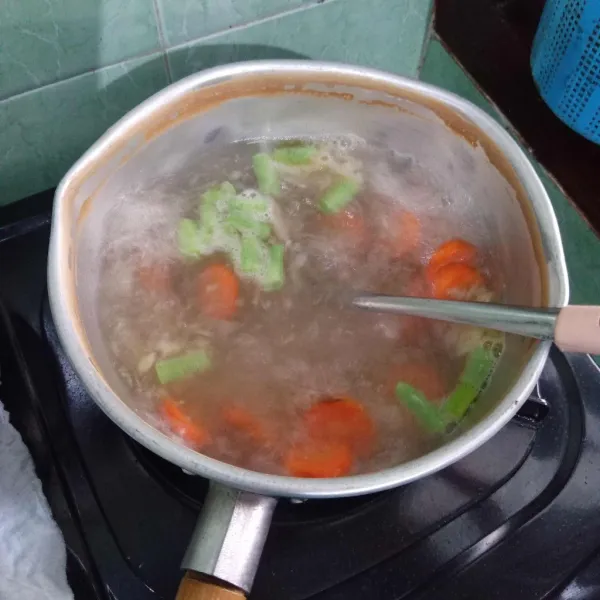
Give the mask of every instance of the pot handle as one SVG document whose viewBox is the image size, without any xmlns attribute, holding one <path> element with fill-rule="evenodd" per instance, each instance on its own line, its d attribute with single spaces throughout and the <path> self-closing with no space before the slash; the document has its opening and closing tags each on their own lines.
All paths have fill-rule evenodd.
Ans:
<svg viewBox="0 0 600 600">
<path fill-rule="evenodd" d="M 571 305 L 561 309 L 557 317 L 554 335 L 554 339 L 558 347 L 564 351 L 581 352 L 593 354 L 600 354 L 600 306 L 593 306 Z"/>
<path fill-rule="evenodd" d="M 176 600 L 245 600 L 246 596 L 242 591 L 226 587 L 222 584 L 217 583 L 204 580 L 192 571 L 188 571 L 184 576 L 181 582 L 177 595 Z"/>
<path fill-rule="evenodd" d="M 187 572 L 180 586 L 176 600 L 241 600 L 250 591 L 269 528 L 276 502 L 274 498 L 239 490 L 211 482 L 202 511 L 181 565 Z"/>
</svg>

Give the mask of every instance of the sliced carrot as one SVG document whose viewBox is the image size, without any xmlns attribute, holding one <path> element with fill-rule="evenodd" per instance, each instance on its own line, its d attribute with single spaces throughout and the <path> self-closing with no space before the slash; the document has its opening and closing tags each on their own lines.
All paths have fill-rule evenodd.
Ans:
<svg viewBox="0 0 600 600">
<path fill-rule="evenodd" d="M 397 365 L 393 368 L 390 380 L 390 387 L 393 393 L 398 382 L 404 382 L 421 391 L 428 399 L 433 401 L 442 399 L 448 391 L 446 383 L 437 370 L 431 363 L 423 361 L 410 361 Z"/>
<path fill-rule="evenodd" d="M 322 224 L 330 231 L 358 249 L 362 249 L 368 244 L 369 238 L 369 232 L 363 217 L 357 214 L 347 210 L 329 214 L 324 214 L 320 216 Z"/>
<path fill-rule="evenodd" d="M 459 238 L 455 238 L 442 243 L 435 251 L 429 260 L 429 264 L 437 267 L 456 262 L 471 264 L 475 261 L 477 254 L 477 248 L 471 243 Z"/>
<path fill-rule="evenodd" d="M 475 268 L 466 264 L 460 263 L 452 263 L 438 268 L 433 276 L 432 284 L 434 296 L 439 299 L 448 299 L 457 298 L 475 287 L 484 285 L 484 280 L 479 271 Z"/>
<path fill-rule="evenodd" d="M 346 475 L 351 471 L 353 463 L 352 454 L 348 445 L 338 442 L 329 442 L 325 440 L 322 440 L 295 446 L 286 454 L 284 466 L 289 474 L 295 477 L 314 478 L 321 478 L 340 477 Z"/>
<path fill-rule="evenodd" d="M 431 282 L 434 280 L 436 271 L 441 267 L 449 264 L 462 263 L 472 266 L 475 262 L 477 255 L 477 248 L 472 244 L 462 239 L 457 238 L 449 240 L 441 244 L 434 252 L 428 262 L 426 272 L 427 279 Z"/>
<path fill-rule="evenodd" d="M 222 410 L 222 418 L 225 424 L 243 434 L 257 444 L 264 445 L 271 443 L 271 436 L 269 436 L 266 428 L 260 420 L 248 410 L 242 407 L 236 405 L 227 407 Z"/>
<path fill-rule="evenodd" d="M 390 216 L 387 224 L 388 228 L 388 233 L 385 239 L 385 243 L 392 258 L 401 258 L 415 251 L 420 244 L 422 227 L 420 219 L 412 212 L 404 210 Z"/>
<path fill-rule="evenodd" d="M 225 320 L 232 318 L 236 311 L 239 292 L 239 281 L 236 275 L 231 268 L 223 264 L 214 264 L 206 267 L 200 274 L 198 280 L 198 301 L 200 308 L 205 315 L 212 318 Z"/>
<path fill-rule="evenodd" d="M 305 421 L 308 434 L 313 439 L 321 439 L 344 443 L 357 452 L 364 454 L 372 449 L 375 432 L 373 421 L 362 405 L 356 400 L 345 397 L 335 397 L 324 399 L 312 405 L 305 414 Z"/>
<path fill-rule="evenodd" d="M 171 288 L 171 271 L 168 264 L 160 263 L 159 264 L 149 265 L 143 265 L 138 268 L 137 275 L 139 282 L 143 289 L 148 292 L 159 293 L 163 293 L 168 292 Z"/>
<path fill-rule="evenodd" d="M 200 425 L 189 417 L 182 409 L 180 404 L 171 397 L 165 397 L 162 401 L 160 408 L 160 412 L 169 425 L 172 431 L 183 439 L 187 443 L 191 446 L 198 449 L 210 442 L 210 434 Z"/>
</svg>

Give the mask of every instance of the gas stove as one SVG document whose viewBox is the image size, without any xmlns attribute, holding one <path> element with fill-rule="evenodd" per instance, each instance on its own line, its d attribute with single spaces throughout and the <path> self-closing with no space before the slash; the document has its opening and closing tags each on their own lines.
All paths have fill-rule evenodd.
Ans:
<svg viewBox="0 0 600 600">
<path fill-rule="evenodd" d="M 279 501 L 251 597 L 262 600 L 332 600 L 469 599 L 600 598 L 600 401 L 600 370 L 589 357 L 565 355 L 553 349 L 534 393 L 516 417 L 484 446 L 454 465 L 430 477 L 390 491 L 355 498 L 299 502 Z M 57 339 L 45 291 L 45 276 L 51 192 L 0 213 L 0 398 L 31 451 L 50 504 L 68 546 L 68 579 L 78 600 L 149 600 L 174 598 L 181 574 L 179 566 L 207 491 L 207 481 L 190 475 L 151 453 L 121 432 L 96 406 L 73 371 Z"/>
</svg>

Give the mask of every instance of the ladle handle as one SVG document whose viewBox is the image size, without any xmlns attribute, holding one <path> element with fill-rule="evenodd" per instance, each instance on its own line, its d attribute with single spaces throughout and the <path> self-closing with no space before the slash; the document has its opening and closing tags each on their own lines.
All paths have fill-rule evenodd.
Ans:
<svg viewBox="0 0 600 600">
<path fill-rule="evenodd" d="M 567 352 L 575 352 L 595 354 L 600 354 L 600 306 L 580 306 L 574 305 L 562 308 L 557 317 L 554 335 L 555 342 L 560 349 Z"/>
<path fill-rule="evenodd" d="M 533 308 L 484 303 L 439 300 L 435 299 L 376 295 L 365 295 L 354 298 L 352 302 L 354 306 L 373 311 L 438 319 L 497 330 L 545 340 L 553 340 L 562 351 L 570 352 L 600 354 L 600 306 L 573 305 L 562 308 Z"/>
<path fill-rule="evenodd" d="M 353 303 L 357 307 L 374 311 L 430 318 L 487 328 L 547 340 L 553 340 L 559 308 L 534 308 L 486 303 L 442 300 L 426 298 L 404 297 L 377 295 L 366 295 L 354 298 Z"/>
<path fill-rule="evenodd" d="M 244 600 L 246 597 L 242 591 L 226 587 L 215 582 L 204 580 L 192 571 L 188 571 L 182 580 L 175 600 Z"/>
</svg>

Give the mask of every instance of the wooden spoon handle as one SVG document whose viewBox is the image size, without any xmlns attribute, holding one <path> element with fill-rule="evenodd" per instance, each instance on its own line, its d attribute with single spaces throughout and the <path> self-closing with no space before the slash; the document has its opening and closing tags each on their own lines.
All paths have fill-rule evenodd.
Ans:
<svg viewBox="0 0 600 600">
<path fill-rule="evenodd" d="M 558 315 L 554 335 L 556 344 L 562 351 L 581 352 L 600 355 L 600 306 L 590 306 L 572 305 L 561 309 Z"/>
<path fill-rule="evenodd" d="M 182 580 L 177 593 L 176 600 L 245 600 L 246 596 L 242 591 L 230 588 L 213 581 L 208 581 L 203 579 L 197 574 L 191 571 L 187 571 Z"/>
</svg>

